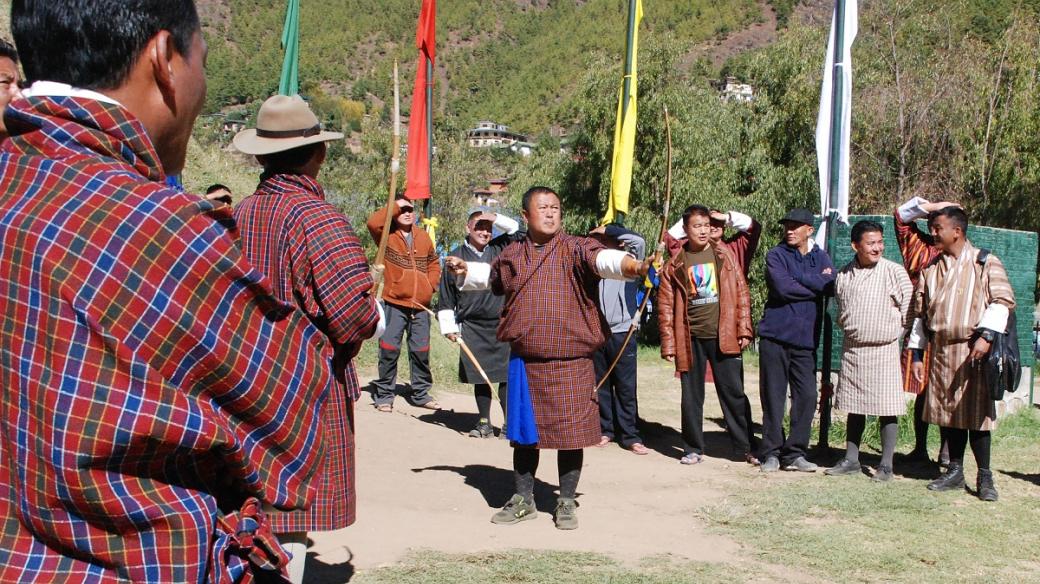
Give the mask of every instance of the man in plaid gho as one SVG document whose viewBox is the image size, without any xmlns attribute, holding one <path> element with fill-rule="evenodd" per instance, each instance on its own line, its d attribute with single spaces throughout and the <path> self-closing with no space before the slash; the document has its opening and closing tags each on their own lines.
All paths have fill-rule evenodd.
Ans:
<svg viewBox="0 0 1040 584">
<path fill-rule="evenodd" d="M 322 416 L 326 448 L 314 501 L 308 510 L 271 514 L 272 529 L 293 557 L 289 567 L 290 579 L 296 584 L 303 582 L 308 531 L 332 531 L 350 526 L 355 520 L 354 403 L 361 393 L 353 361 L 363 342 L 377 330 L 377 306 L 370 294 L 373 283 L 362 247 L 346 217 L 325 200 L 325 194 L 317 179 L 327 154 L 327 141 L 343 139 L 343 133 L 322 131 L 318 120 L 301 97 L 276 95 L 265 101 L 257 116 L 257 128 L 244 130 L 235 136 L 234 145 L 242 153 L 254 155 L 264 169 L 257 190 L 235 208 L 234 215 L 241 234 L 242 249 L 247 259 L 270 279 L 280 300 L 293 303 L 331 340 L 336 355 L 333 364 L 336 382 Z"/>
<path fill-rule="evenodd" d="M 229 230 L 231 216 L 197 195 L 177 193 L 163 185 L 166 176 L 181 172 L 191 131 L 205 97 L 205 44 L 192 0 L 16 0 L 12 5 L 12 29 L 31 88 L 4 111 L 11 137 L 0 146 L 0 282 L 0 315 L 0 387 L 0 582 L 250 582 L 255 570 L 267 569 L 268 582 L 287 559 L 268 531 L 261 503 L 288 509 L 304 508 L 313 496 L 310 482 L 322 453 L 319 418 L 331 381 L 325 337 L 291 306 L 274 297 L 264 277 L 243 259 Z"/>
<path fill-rule="evenodd" d="M 497 338 L 511 346 L 507 415 L 507 435 L 513 446 L 513 464 L 516 493 L 492 519 L 495 524 L 514 524 L 537 517 L 533 495 L 534 479 L 542 449 L 557 449 L 560 492 L 554 517 L 557 529 L 577 529 L 575 496 L 583 462 L 583 448 L 599 444 L 600 428 L 592 354 L 606 342 L 608 327 L 598 307 L 598 285 L 601 278 L 627 280 L 645 276 L 654 257 L 641 262 L 623 251 L 606 249 L 594 239 L 572 236 L 563 232 L 561 203 L 555 191 L 545 187 L 532 187 L 522 197 L 522 215 L 528 225 L 527 238 L 509 245 L 492 263 L 468 262 L 456 257 L 447 257 L 445 267 L 462 280 L 459 287 L 462 292 L 487 289 L 505 297 Z"/>
</svg>

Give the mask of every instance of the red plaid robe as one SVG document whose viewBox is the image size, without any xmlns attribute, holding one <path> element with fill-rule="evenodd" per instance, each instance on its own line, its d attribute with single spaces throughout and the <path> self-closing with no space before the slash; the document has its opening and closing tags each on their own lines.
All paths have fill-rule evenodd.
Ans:
<svg viewBox="0 0 1040 584">
<path fill-rule="evenodd" d="M 325 200 L 324 192 L 318 183 L 308 176 L 279 174 L 263 177 L 256 192 L 242 201 L 234 211 L 244 253 L 251 263 L 270 278 L 279 297 L 287 302 L 292 302 L 335 342 L 337 387 L 331 394 L 322 418 L 326 449 L 314 503 L 307 511 L 271 514 L 272 528 L 276 533 L 336 530 L 350 525 L 355 519 L 353 404 L 361 392 L 352 360 L 364 340 L 374 333 L 378 318 L 374 300 L 369 295 L 373 286 L 364 252 L 348 220 Z"/>
<path fill-rule="evenodd" d="M 597 444 L 600 436 L 599 411 L 594 388 L 597 381 L 591 355 L 606 342 L 608 328 L 597 305 L 599 277 L 595 269 L 595 258 L 603 247 L 596 240 L 561 233 L 539 251 L 529 238 L 510 245 L 493 261 L 490 284 L 494 292 L 505 296 L 498 336 L 500 341 L 509 342 L 513 353 L 524 357 L 539 439 L 538 448 L 557 449 L 579 449 Z"/>
<path fill-rule="evenodd" d="M 120 106 L 78 97 L 36 97 L 11 103 L 4 115 L 11 136 L 0 152 L 0 323 L 0 409 L 0 581 L 155 582 L 250 581 L 249 555 L 263 562 L 263 518 L 251 496 L 282 507 L 303 508 L 312 495 L 308 487 L 321 455 L 319 413 L 330 386 L 325 339 L 317 329 L 272 295 L 262 275 L 245 262 L 226 227 L 230 220 L 203 198 L 166 189 L 160 162 L 143 126 Z M 243 517 L 221 517 L 246 503 Z"/>
</svg>

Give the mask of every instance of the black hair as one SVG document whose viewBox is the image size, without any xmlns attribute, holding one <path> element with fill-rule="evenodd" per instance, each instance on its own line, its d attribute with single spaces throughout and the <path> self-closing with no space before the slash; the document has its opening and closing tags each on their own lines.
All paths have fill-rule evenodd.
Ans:
<svg viewBox="0 0 1040 584">
<path fill-rule="evenodd" d="M 317 151 L 324 146 L 324 142 L 318 142 L 279 152 L 263 155 L 258 155 L 257 157 L 267 174 L 276 173 L 295 173 L 312 158 Z"/>
<path fill-rule="evenodd" d="M 555 196 L 559 199 L 559 195 L 551 188 L 543 186 L 534 186 L 527 190 L 522 196 L 522 209 L 526 211 L 530 212 L 529 205 L 533 197 L 540 194 L 551 194 Z"/>
<path fill-rule="evenodd" d="M 686 225 L 691 217 L 695 215 L 701 215 L 710 218 L 710 211 L 706 206 L 698 204 L 692 204 L 683 211 L 682 217 L 683 225 Z"/>
<path fill-rule="evenodd" d="M 183 56 L 188 57 L 194 33 L 201 31 L 194 0 L 12 0 L 11 27 L 27 79 L 55 81 L 86 89 L 113 89 L 123 84 L 129 75 L 131 68 L 150 39 L 164 29 L 171 34 L 174 48 Z"/>
<path fill-rule="evenodd" d="M 851 242 L 856 243 L 860 243 L 864 234 L 873 232 L 884 233 L 882 225 L 874 221 L 868 220 L 861 220 L 853 225 L 851 232 Z"/>
<path fill-rule="evenodd" d="M 4 57 L 8 58 L 16 64 L 19 64 L 19 57 L 16 48 L 9 42 L 5 39 L 0 38 L 0 57 Z"/>
<path fill-rule="evenodd" d="M 962 233 L 966 234 L 968 223 L 968 219 L 964 210 L 959 207 L 951 205 L 929 213 L 927 220 L 928 227 L 931 227 L 935 220 L 940 217 L 947 217 L 953 224 L 961 229 Z"/>
<path fill-rule="evenodd" d="M 215 183 L 206 189 L 206 194 L 210 194 L 220 190 L 224 190 L 229 192 L 231 192 L 230 188 L 224 185 L 219 183 Z"/>
</svg>

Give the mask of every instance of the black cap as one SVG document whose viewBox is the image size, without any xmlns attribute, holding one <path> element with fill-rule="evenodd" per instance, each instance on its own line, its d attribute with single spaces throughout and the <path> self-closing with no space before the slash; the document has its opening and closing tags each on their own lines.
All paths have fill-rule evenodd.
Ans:
<svg viewBox="0 0 1040 584">
<path fill-rule="evenodd" d="M 795 222 L 807 225 L 813 225 L 814 219 L 813 215 L 809 210 L 802 208 L 796 208 L 789 211 L 780 221 L 780 223 L 789 222 Z"/>
</svg>

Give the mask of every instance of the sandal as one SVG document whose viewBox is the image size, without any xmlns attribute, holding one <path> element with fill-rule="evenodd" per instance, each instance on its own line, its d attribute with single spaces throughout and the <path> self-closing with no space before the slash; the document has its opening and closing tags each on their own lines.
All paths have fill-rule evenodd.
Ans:
<svg viewBox="0 0 1040 584">
<path fill-rule="evenodd" d="M 388 413 L 392 413 L 393 409 L 392 404 L 376 404 L 375 409 L 380 412 Z"/>
<path fill-rule="evenodd" d="M 680 464 L 687 465 L 693 465 L 702 462 L 702 455 L 695 453 L 689 453 L 680 458 Z"/>
<path fill-rule="evenodd" d="M 418 407 L 431 410 L 442 410 L 441 406 L 436 400 L 432 400 L 419 405 Z"/>
</svg>

